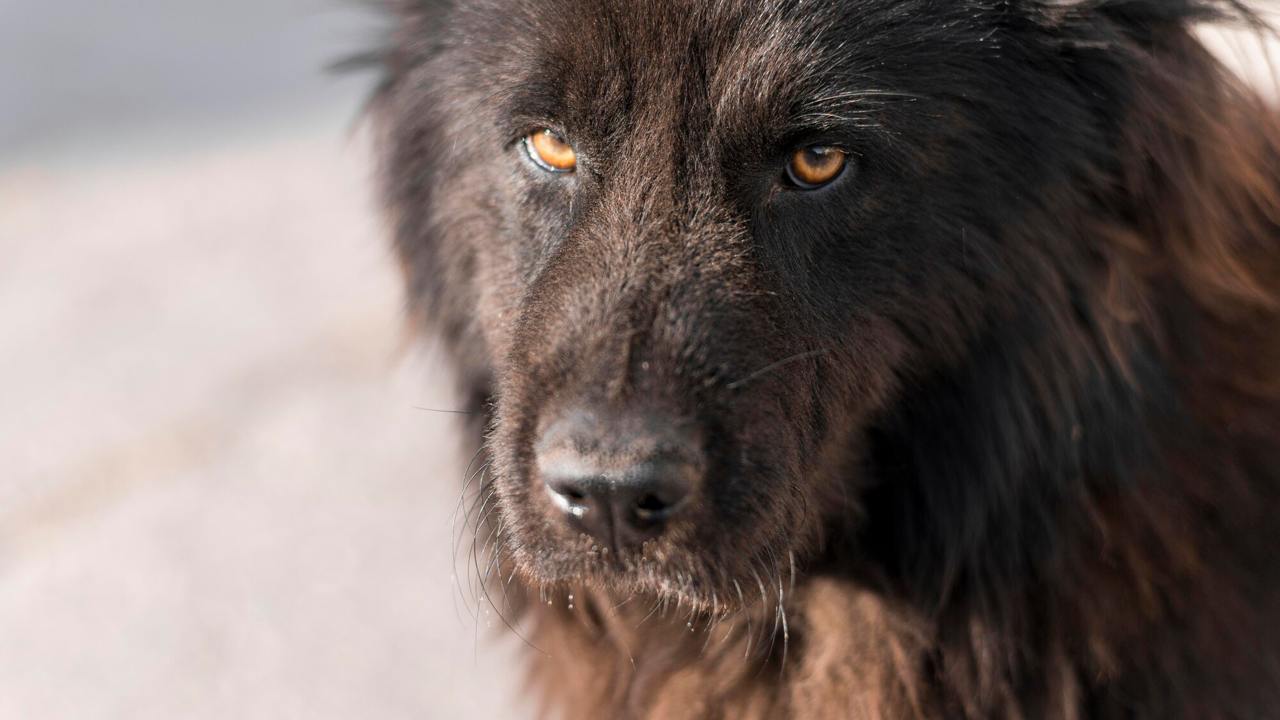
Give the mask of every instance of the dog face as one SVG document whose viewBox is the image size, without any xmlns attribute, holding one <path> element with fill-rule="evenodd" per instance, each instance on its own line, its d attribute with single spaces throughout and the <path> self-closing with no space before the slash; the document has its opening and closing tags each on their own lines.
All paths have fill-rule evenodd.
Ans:
<svg viewBox="0 0 1280 720">
<path fill-rule="evenodd" d="M 963 359 L 978 338 L 1006 316 L 1069 313 L 1070 286 L 1091 281 L 1089 251 L 1044 218 L 1072 217 L 1082 188 L 1103 170 L 1114 126 L 1104 108 L 1125 92 L 1123 75 L 1107 56 L 1088 51 L 1111 27 L 1064 4 L 853 0 L 826 2 L 627 0 L 484 0 L 434 11 L 415 3 L 401 14 L 382 114 L 389 152 L 388 191 L 414 302 L 426 308 L 459 358 L 468 392 L 493 404 L 487 444 L 501 532 L 521 571 L 535 583 L 598 582 L 620 590 L 678 597 L 697 606 L 729 605 L 810 555 L 832 529 L 862 522 L 869 430 L 919 378 Z"/>
</svg>

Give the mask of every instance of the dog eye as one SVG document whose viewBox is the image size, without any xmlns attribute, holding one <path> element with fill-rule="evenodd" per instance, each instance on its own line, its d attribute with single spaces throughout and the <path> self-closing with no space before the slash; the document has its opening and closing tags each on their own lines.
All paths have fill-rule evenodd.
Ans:
<svg viewBox="0 0 1280 720">
<path fill-rule="evenodd" d="M 835 147 L 823 146 L 809 146 L 795 150 L 787 166 L 787 177 L 796 187 L 807 190 L 815 189 L 828 184 L 841 175 L 848 162 L 848 152 Z"/>
<path fill-rule="evenodd" d="M 543 170 L 555 173 L 565 173 L 573 171 L 576 166 L 576 154 L 572 146 L 549 129 L 541 129 L 528 134 L 524 141 L 525 149 L 531 160 Z"/>
</svg>

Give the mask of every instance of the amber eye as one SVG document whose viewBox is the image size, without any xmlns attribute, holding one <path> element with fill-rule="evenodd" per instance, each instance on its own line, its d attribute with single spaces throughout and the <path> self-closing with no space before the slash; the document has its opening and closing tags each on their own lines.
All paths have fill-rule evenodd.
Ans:
<svg viewBox="0 0 1280 720">
<path fill-rule="evenodd" d="M 841 175 L 848 162 L 848 152 L 835 147 L 823 146 L 809 146 L 796 150 L 787 166 L 787 175 L 791 182 L 801 189 L 815 189 L 831 182 Z"/>
<path fill-rule="evenodd" d="M 533 132 L 526 136 L 524 143 L 529 157 L 542 169 L 550 172 L 563 173 L 574 171 L 576 165 L 576 154 L 573 147 L 549 129 L 541 129 Z"/>
</svg>

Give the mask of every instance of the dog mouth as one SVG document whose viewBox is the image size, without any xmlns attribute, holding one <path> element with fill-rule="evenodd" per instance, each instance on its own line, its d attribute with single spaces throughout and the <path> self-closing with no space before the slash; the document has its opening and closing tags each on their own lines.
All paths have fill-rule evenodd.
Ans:
<svg viewBox="0 0 1280 720">
<path fill-rule="evenodd" d="M 619 600 L 630 595 L 668 600 L 711 612 L 754 603 L 764 594 L 776 599 L 821 534 L 820 506 L 807 498 L 812 474 L 807 472 L 806 436 L 786 431 L 781 421 L 789 396 L 770 388 L 752 395 L 750 403 L 679 401 L 668 391 L 607 397 L 576 389 L 554 393 L 512 392 L 504 396 L 490 440 L 502 551 L 531 588 L 596 588 Z"/>
<path fill-rule="evenodd" d="M 563 442 L 556 429 L 548 442 L 535 444 L 534 458 L 520 478 L 501 484 L 497 504 L 510 531 L 503 536 L 519 573 L 531 586 L 566 593 L 595 588 L 618 600 L 644 598 L 692 611 L 705 618 L 723 617 L 737 610 L 776 605 L 794 581 L 804 546 L 797 523 L 781 522 L 765 498 L 755 499 L 762 506 L 749 513 L 717 494 L 714 480 L 732 476 L 752 484 L 742 469 L 722 468 L 693 445 L 646 439 L 645 452 L 636 452 L 632 441 L 623 454 L 614 443 L 621 438 L 633 441 L 644 434 L 622 433 L 600 440 Z M 614 427 L 593 413 L 590 428 Z M 778 529 L 793 526 L 792 538 Z"/>
<path fill-rule="evenodd" d="M 729 557 L 721 558 L 711 546 L 688 545 L 660 538 L 617 551 L 584 533 L 568 538 L 559 538 L 551 544 L 534 543 L 517 550 L 515 557 L 522 575 L 533 586 L 550 591 L 559 588 L 563 593 L 588 588 L 600 589 L 619 602 L 633 598 L 647 598 L 711 616 L 722 615 L 759 602 L 762 596 L 776 597 L 779 575 L 789 580 L 794 574 L 787 563 L 742 570 L 733 567 Z"/>
</svg>

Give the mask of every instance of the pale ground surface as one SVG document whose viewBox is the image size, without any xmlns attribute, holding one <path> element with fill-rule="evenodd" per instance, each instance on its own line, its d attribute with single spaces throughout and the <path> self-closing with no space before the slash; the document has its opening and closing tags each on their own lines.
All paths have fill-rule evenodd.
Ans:
<svg viewBox="0 0 1280 720">
<path fill-rule="evenodd" d="M 7 4 L 0 2 L 0 218 L 0 670 L 0 720 L 162 719 L 519 718 L 528 714 L 512 679 L 509 645 L 487 643 L 452 589 L 451 518 L 462 472 L 449 417 L 415 410 L 414 406 L 450 407 L 449 385 L 437 364 L 403 350 L 398 282 L 369 198 L 367 152 L 344 133 L 361 87 L 321 83 L 313 71 L 333 52 L 305 2 L 139 3 L 126 12 L 120 4 L 87 2 Z M 149 29 L 173 30 L 174 38 L 132 43 Z M 254 32 L 239 33 L 247 12 L 255 19 Z"/>
<path fill-rule="evenodd" d="M 473 639 L 473 620 L 451 600 L 451 516 L 463 473 L 449 430 L 453 418 L 413 409 L 415 405 L 448 407 L 452 401 L 442 372 L 428 360 L 402 360 L 398 281 L 369 210 L 364 154 L 331 129 L 322 128 L 165 156 L 110 161 L 92 166 L 17 166 L 0 173 L 0 397 L 0 639 L 0 718 L 507 718 L 502 649 Z"/>
<path fill-rule="evenodd" d="M 510 647 L 487 641 L 452 589 L 451 517 L 463 476 L 449 417 L 413 409 L 452 403 L 446 378 L 429 357 L 404 351 L 398 278 L 370 199 L 366 145 L 347 131 L 368 78 L 333 82 L 316 69 L 367 37 L 348 17 L 298 1 L 0 2 L 0 382 L 0 720 L 525 718 L 508 663 Z"/>
</svg>

